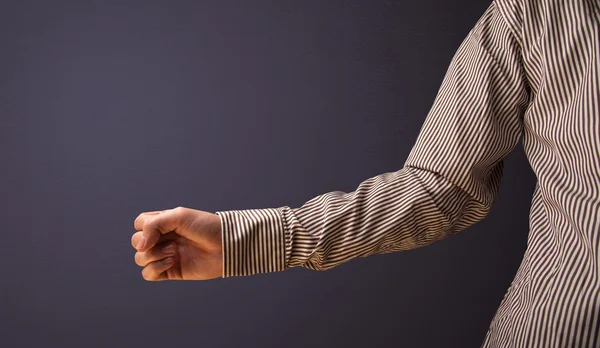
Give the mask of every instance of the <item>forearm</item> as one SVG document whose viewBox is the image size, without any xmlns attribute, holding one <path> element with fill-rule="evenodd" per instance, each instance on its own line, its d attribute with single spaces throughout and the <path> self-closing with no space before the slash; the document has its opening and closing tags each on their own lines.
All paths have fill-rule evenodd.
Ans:
<svg viewBox="0 0 600 348">
<path fill-rule="evenodd" d="M 396 172 L 383 174 L 365 181 L 352 193 L 333 192 L 319 196 L 297 209 L 281 208 L 284 228 L 290 236 L 291 245 L 286 247 L 286 267 L 301 266 L 316 270 L 326 270 L 357 257 L 362 257 L 396 251 L 414 249 L 444 238 L 482 218 L 488 213 L 490 202 L 478 202 L 459 188 L 435 173 L 411 167 L 406 167 Z"/>
<path fill-rule="evenodd" d="M 413 167 L 406 166 L 400 170 L 375 176 L 362 182 L 355 191 L 348 193 L 336 191 L 316 196 L 298 208 L 283 207 L 259 209 L 235 210 L 219 212 L 223 227 L 224 255 L 224 277 L 279 271 L 298 266 L 316 270 L 326 270 L 355 258 L 417 248 L 446 237 L 482 219 L 490 209 L 491 201 L 479 201 L 437 173 Z"/>
</svg>

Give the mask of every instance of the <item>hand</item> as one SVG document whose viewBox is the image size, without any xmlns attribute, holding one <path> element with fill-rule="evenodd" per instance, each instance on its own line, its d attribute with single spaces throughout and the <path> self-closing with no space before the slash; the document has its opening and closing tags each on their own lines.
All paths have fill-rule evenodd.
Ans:
<svg viewBox="0 0 600 348">
<path fill-rule="evenodd" d="M 149 281 L 172 280 L 204 280 L 222 277 L 222 267 L 223 259 L 222 250 L 221 223 L 218 215 L 203 211 L 180 207 L 169 210 L 146 212 L 140 214 L 134 221 L 134 227 L 138 232 L 134 233 L 131 239 L 132 246 L 136 249 L 135 260 L 136 264 L 143 267 L 142 274 L 143 278 Z"/>
</svg>

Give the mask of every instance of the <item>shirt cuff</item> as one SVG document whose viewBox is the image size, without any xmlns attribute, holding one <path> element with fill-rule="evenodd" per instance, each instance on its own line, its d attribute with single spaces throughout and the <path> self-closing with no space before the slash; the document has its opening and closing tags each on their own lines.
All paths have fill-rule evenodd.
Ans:
<svg viewBox="0 0 600 348">
<path fill-rule="evenodd" d="M 255 274 L 282 271 L 286 269 L 286 233 L 282 213 L 279 208 L 265 208 L 261 209 L 254 209 L 219 211 L 215 212 L 220 218 L 222 235 L 223 267 L 222 279 L 233 276 L 246 276 Z"/>
</svg>

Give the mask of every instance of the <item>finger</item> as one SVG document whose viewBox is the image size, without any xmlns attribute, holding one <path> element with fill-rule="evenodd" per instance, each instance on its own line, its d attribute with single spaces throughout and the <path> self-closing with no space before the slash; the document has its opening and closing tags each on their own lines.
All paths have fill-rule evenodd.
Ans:
<svg viewBox="0 0 600 348">
<path fill-rule="evenodd" d="M 161 213 L 165 211 L 164 210 L 162 211 L 158 211 L 144 212 L 139 215 L 138 216 L 134 221 L 134 227 L 136 231 L 142 231 L 144 223 L 147 218 Z"/>
<path fill-rule="evenodd" d="M 138 251 L 144 251 L 153 247 L 159 240 L 160 236 L 172 232 L 177 232 L 177 229 L 182 225 L 185 214 L 185 208 L 179 207 L 178 208 L 167 210 L 155 215 L 149 215 L 144 221 L 142 232 L 142 236 L 138 245 L 136 245 Z"/>
<path fill-rule="evenodd" d="M 160 243 L 156 245 L 152 248 L 147 251 L 143 252 L 136 252 L 134 258 L 136 264 L 143 267 L 147 265 L 152 262 L 164 259 L 169 256 L 173 256 L 176 252 L 176 247 L 175 243 L 171 242 L 166 242 L 164 243 Z"/>
<path fill-rule="evenodd" d="M 142 239 L 143 233 L 142 231 L 138 231 L 133 234 L 131 238 L 131 244 L 133 248 L 137 250 L 137 247 L 141 239 Z M 168 241 L 176 240 L 179 236 L 175 233 L 166 233 L 168 234 L 161 235 L 157 243 L 158 244 Z"/>
<path fill-rule="evenodd" d="M 168 276 L 165 271 L 172 267 L 174 263 L 174 259 L 172 256 L 167 258 L 157 261 L 152 262 L 144 267 L 142 270 L 142 276 L 145 280 L 150 281 L 164 280 L 168 280 Z"/>
</svg>

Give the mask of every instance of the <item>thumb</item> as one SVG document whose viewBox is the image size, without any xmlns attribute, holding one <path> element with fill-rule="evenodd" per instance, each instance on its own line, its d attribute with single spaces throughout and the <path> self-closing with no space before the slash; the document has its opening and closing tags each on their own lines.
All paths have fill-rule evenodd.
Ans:
<svg viewBox="0 0 600 348">
<path fill-rule="evenodd" d="M 146 217 L 143 222 L 142 231 L 142 237 L 135 248 L 139 251 L 145 251 L 155 246 L 161 236 L 170 232 L 176 232 L 182 225 L 184 218 L 184 208 L 180 207 L 162 211 L 160 214 L 152 215 Z"/>
</svg>

